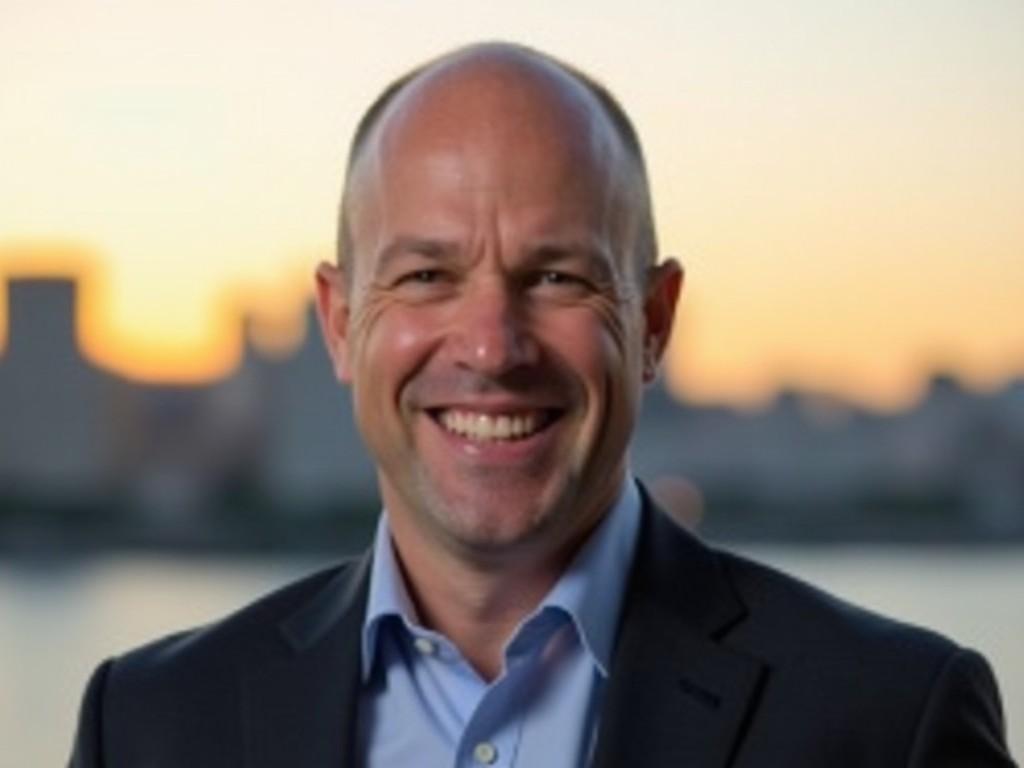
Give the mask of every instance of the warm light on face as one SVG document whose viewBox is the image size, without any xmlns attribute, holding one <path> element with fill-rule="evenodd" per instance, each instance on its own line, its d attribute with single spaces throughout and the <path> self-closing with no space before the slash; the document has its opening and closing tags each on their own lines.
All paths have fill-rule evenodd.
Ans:
<svg viewBox="0 0 1024 768">
<path fill-rule="evenodd" d="M 429 540 L 433 550 L 465 557 L 503 557 L 527 551 L 547 565 L 569 552 L 610 506 L 625 480 L 625 449 L 632 432 L 648 357 L 654 364 L 670 317 L 674 287 L 650 293 L 666 296 L 645 327 L 646 307 L 624 244 L 636 221 L 621 205 L 632 196 L 617 136 L 593 99 L 580 85 L 525 58 L 491 50 L 431 71 L 402 92 L 362 151 L 351 187 L 352 266 L 348 273 L 326 266 L 319 271 L 321 315 L 338 376 L 351 386 L 355 417 L 375 463 L 396 546 L 406 556 Z"/>
</svg>

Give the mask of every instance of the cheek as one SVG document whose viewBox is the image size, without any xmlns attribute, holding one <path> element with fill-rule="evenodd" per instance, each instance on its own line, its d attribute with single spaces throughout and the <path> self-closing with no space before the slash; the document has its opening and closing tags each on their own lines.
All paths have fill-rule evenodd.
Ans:
<svg viewBox="0 0 1024 768">
<path fill-rule="evenodd" d="M 615 305 L 609 302 L 601 304 L 597 311 L 596 336 L 591 346 L 589 363 L 592 374 L 589 385 L 595 388 L 598 406 L 593 415 L 601 421 L 597 428 L 604 436 L 616 438 L 607 442 L 610 449 L 617 445 L 620 437 L 630 433 L 636 417 L 642 383 L 642 336 L 640 318 L 630 311 L 631 305 Z"/>
<path fill-rule="evenodd" d="M 427 345 L 428 334 L 423 323 L 416 321 L 413 317 L 392 315 L 378 325 L 378 331 L 375 335 L 374 343 L 381 351 L 382 355 L 393 362 L 399 370 L 404 370 L 406 366 L 401 363 L 416 358 L 421 354 L 421 350 Z"/>
<path fill-rule="evenodd" d="M 366 397 L 380 402 L 383 398 L 396 401 L 404 384 L 416 372 L 432 346 L 431 323 L 422 317 L 423 312 L 392 301 L 383 300 L 372 303 L 356 319 L 353 330 L 355 342 L 354 357 L 355 386 L 363 390 Z"/>
<path fill-rule="evenodd" d="M 594 304 L 554 313 L 544 324 L 544 334 L 547 344 L 580 379 L 589 391 L 599 390 L 604 397 L 606 388 L 619 389 L 624 379 L 632 375 L 636 356 L 629 351 L 637 342 L 633 329 L 625 312 L 608 302 L 595 302 Z"/>
</svg>

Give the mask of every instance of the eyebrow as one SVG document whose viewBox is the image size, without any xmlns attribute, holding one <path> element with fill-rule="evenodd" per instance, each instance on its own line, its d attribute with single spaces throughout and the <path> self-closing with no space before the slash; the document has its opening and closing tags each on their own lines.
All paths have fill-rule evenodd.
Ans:
<svg viewBox="0 0 1024 768">
<path fill-rule="evenodd" d="M 523 250 L 524 261 L 533 268 L 554 265 L 564 262 L 584 262 L 587 268 L 593 270 L 600 279 L 611 280 L 614 276 L 613 258 L 605 249 L 585 241 L 571 240 L 567 241 L 544 241 L 526 246 Z M 460 248 L 458 242 L 417 236 L 400 235 L 393 239 L 379 251 L 374 270 L 377 275 L 385 274 L 397 260 L 405 256 L 413 255 L 436 261 L 450 261 L 458 255 Z"/>
<path fill-rule="evenodd" d="M 538 265 L 548 265 L 568 261 L 583 261 L 588 268 L 596 271 L 602 279 L 610 279 L 614 273 L 612 256 L 604 249 L 586 242 L 574 241 L 566 242 L 544 242 L 528 248 L 527 255 L 529 260 Z"/>
<path fill-rule="evenodd" d="M 450 258 L 458 251 L 458 245 L 454 242 L 411 236 L 398 236 L 379 251 L 375 264 L 375 273 L 380 274 L 386 272 L 394 261 L 403 256 L 412 254 L 435 260 L 442 260 Z"/>
</svg>

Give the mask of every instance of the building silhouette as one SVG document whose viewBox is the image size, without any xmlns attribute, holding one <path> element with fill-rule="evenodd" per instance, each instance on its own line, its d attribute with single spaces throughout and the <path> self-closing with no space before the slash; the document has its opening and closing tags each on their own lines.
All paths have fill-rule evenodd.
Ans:
<svg viewBox="0 0 1024 768">
<path fill-rule="evenodd" d="M 10 282 L 8 293 L 8 340 L 6 352 L 0 360 L 0 487 L 25 491 L 38 498 L 56 501 L 100 495 L 110 468 L 108 461 L 112 447 L 106 417 L 112 393 L 104 374 L 91 366 L 79 355 L 75 335 L 76 287 L 71 281 L 59 279 L 21 279 Z"/>
<path fill-rule="evenodd" d="M 26 510 L 49 510 L 56 525 L 73 524 L 77 516 L 94 524 L 135 526 L 178 541 L 191 532 L 244 531 L 250 536 L 262 525 L 277 536 L 306 520 L 320 520 L 326 526 L 359 510 L 365 517 L 377 509 L 375 473 L 358 436 L 347 389 L 336 381 L 317 331 L 313 306 L 307 307 L 305 339 L 286 358 L 266 357 L 250 342 L 249 322 L 239 321 L 245 344 L 240 364 L 224 378 L 192 386 L 137 382 L 92 364 L 80 353 L 76 338 L 77 283 L 67 278 L 19 278 L 8 281 L 8 345 L 0 360 L 0 545 L 6 519 L 26 520 Z M 883 416 L 825 396 L 788 390 L 762 409 L 744 410 L 682 403 L 658 385 L 647 392 L 631 456 L 632 469 L 688 524 L 704 516 L 703 527 L 713 534 L 826 538 L 858 536 L 915 538 L 965 535 L 993 539 L 1024 534 L 1024 379 L 1013 381 L 997 392 L 982 395 L 963 388 L 952 376 L 935 376 L 920 403 L 901 413 Z"/>
<path fill-rule="evenodd" d="M 174 385 L 133 381 L 94 365 L 81 354 L 75 338 L 76 282 L 63 278 L 16 278 L 8 282 L 8 345 L 0 361 L 0 498 L 55 508 L 110 507 L 171 531 L 213 519 L 231 503 L 245 503 L 283 515 L 298 515 L 355 500 L 365 505 L 375 494 L 375 476 L 356 433 L 346 390 L 334 382 L 322 346 L 311 332 L 290 357 L 280 360 L 262 357 L 246 336 L 242 363 L 224 378 L 199 385 Z"/>
</svg>

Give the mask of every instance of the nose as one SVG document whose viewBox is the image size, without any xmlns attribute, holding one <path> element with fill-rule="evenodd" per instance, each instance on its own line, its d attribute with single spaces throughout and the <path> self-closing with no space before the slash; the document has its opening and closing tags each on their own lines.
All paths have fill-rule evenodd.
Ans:
<svg viewBox="0 0 1024 768">
<path fill-rule="evenodd" d="M 536 340 L 530 331 L 528 320 L 514 287 L 505 278 L 493 276 L 466 288 L 460 298 L 452 335 L 452 345 L 457 364 L 484 375 L 496 377 L 521 367 L 536 364 L 539 357 L 539 349 Z"/>
</svg>

